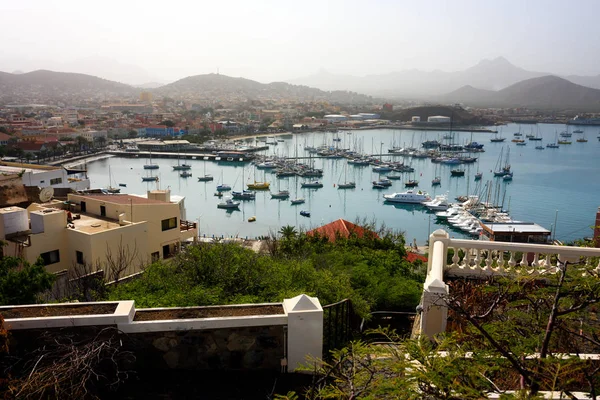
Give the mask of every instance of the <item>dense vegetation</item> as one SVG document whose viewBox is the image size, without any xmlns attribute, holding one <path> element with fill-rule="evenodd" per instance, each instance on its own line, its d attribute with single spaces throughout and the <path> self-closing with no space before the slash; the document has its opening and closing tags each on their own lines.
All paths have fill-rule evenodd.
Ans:
<svg viewBox="0 0 600 400">
<path fill-rule="evenodd" d="M 2 256 L 0 259 L 0 305 L 8 305 L 29 304 L 36 303 L 40 294 L 50 289 L 54 281 L 54 275 L 46 271 L 46 269 L 41 259 L 32 265 L 19 258 L 7 256 Z"/>
<path fill-rule="evenodd" d="M 322 237 L 299 234 L 291 227 L 284 227 L 281 232 L 283 237 L 279 240 L 267 239 L 268 252 L 260 254 L 236 244 L 213 243 L 190 246 L 171 262 L 157 262 L 148 267 L 142 277 L 131 282 L 119 284 L 110 294 L 111 299 L 134 299 L 137 307 L 160 307 L 262 302 L 276 302 L 303 293 L 318 297 L 322 304 L 329 304 L 345 298 L 351 298 L 357 311 L 364 315 L 371 309 L 390 310 L 413 309 L 419 303 L 425 269 L 420 264 L 414 265 L 406 261 L 403 236 L 385 232 L 381 237 L 349 238 L 339 238 L 333 243 Z"/>
</svg>

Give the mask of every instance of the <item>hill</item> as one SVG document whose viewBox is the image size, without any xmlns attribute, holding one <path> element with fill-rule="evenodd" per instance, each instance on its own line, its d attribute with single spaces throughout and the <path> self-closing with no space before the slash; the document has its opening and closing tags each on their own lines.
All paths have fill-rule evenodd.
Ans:
<svg viewBox="0 0 600 400">
<path fill-rule="evenodd" d="M 278 100 L 291 99 L 297 101 L 326 101 L 338 103 L 370 103 L 374 100 L 371 97 L 356 93 L 344 91 L 338 91 L 328 92 L 306 86 L 294 85 L 282 82 L 277 82 L 266 84 L 243 78 L 237 78 L 219 74 L 204 74 L 187 77 L 155 89 L 155 94 L 173 97 L 178 97 L 199 100 L 213 100 L 221 98 L 244 100 L 250 99 L 265 100 Z"/>
<path fill-rule="evenodd" d="M 438 70 L 428 71 L 413 69 L 376 75 L 369 75 L 362 77 L 343 75 L 335 75 L 323 70 L 313 75 L 288 81 L 291 83 L 306 85 L 326 90 L 343 89 L 352 90 L 373 95 L 400 98 L 427 98 L 449 92 L 467 85 L 489 90 L 499 90 L 523 80 L 546 75 L 546 73 L 528 71 L 514 65 L 503 57 L 499 57 L 491 60 L 485 59 L 473 66 L 462 71 L 448 72 Z"/>
<path fill-rule="evenodd" d="M 600 90 L 578 85 L 559 77 L 550 75 L 542 77 L 525 80 L 498 91 L 489 91 L 466 87 L 461 88 L 444 96 L 443 100 L 451 102 L 457 102 L 472 106 L 515 107 L 524 107 L 540 109 L 551 109 L 596 110 L 600 105 Z"/>
<path fill-rule="evenodd" d="M 89 99 L 98 100 L 119 97 L 134 96 L 139 92 L 131 86 L 85 74 L 57 72 L 45 70 L 38 70 L 22 74 L 15 74 L 0 72 L 0 102 L 45 102 L 83 100 Z"/>
</svg>

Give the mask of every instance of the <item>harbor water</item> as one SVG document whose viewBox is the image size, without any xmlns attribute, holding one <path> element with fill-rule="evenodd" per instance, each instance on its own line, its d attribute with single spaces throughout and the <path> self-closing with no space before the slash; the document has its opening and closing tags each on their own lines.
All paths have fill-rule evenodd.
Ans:
<svg viewBox="0 0 600 400">
<path fill-rule="evenodd" d="M 183 178 L 172 167 L 179 161 L 153 157 L 152 162 L 161 166 L 156 170 L 144 170 L 142 166 L 150 161 L 145 158 L 109 158 L 87 163 L 88 173 L 93 189 L 125 184 L 120 193 L 142 194 L 151 189 L 170 189 L 172 194 L 186 196 L 187 220 L 198 222 L 201 235 L 252 238 L 278 231 L 282 226 L 293 225 L 301 229 L 310 229 L 340 218 L 354 222 L 359 218 L 405 232 L 407 240 L 423 244 L 436 228 L 447 229 L 454 238 L 466 236 L 436 221 L 435 215 L 418 204 L 384 204 L 383 194 L 407 191 L 403 183 L 410 179 L 419 180 L 419 186 L 413 190 L 427 191 L 432 196 L 448 192 L 449 200 L 461 195 L 476 194 L 503 206 L 515 220 L 535 222 L 554 232 L 554 237 L 564 242 L 591 235 L 597 209 L 600 205 L 599 127 L 580 127 L 585 133 L 572 133 L 571 144 L 546 149 L 546 144 L 556 142 L 560 132 L 567 130 L 567 126 L 549 124 L 527 125 L 511 125 L 488 128 L 500 130 L 498 136 L 507 138 L 504 142 L 494 143 L 489 141 L 495 134 L 484 132 L 454 132 L 451 139 L 443 139 L 450 132 L 378 129 L 331 132 L 301 133 L 279 142 L 260 154 L 270 154 L 285 157 L 306 157 L 298 161 L 323 169 L 323 189 L 301 189 L 301 182 L 318 178 L 291 177 L 278 179 L 271 170 L 259 170 L 249 163 L 230 163 L 187 159 L 186 163 L 192 165 L 192 177 Z M 311 158 L 305 147 L 322 145 L 353 150 L 369 154 L 385 154 L 381 160 L 403 161 L 415 169 L 415 173 L 405 173 L 387 189 L 372 189 L 372 182 L 380 176 L 369 166 L 359 167 L 348 164 L 346 159 Z M 421 143 L 427 140 L 464 144 L 474 141 L 484 144 L 484 152 L 471 154 L 479 160 L 473 164 L 451 165 L 432 163 L 430 159 L 386 155 L 390 147 L 413 147 L 422 149 Z M 290 190 L 290 198 L 304 197 L 306 204 L 291 205 L 289 200 L 271 199 L 270 191 L 257 191 L 255 201 L 242 201 L 238 211 L 216 209 L 220 199 L 214 195 L 217 184 L 226 183 L 239 191 L 254 181 L 270 181 L 271 191 Z M 501 151 L 504 165 L 508 153 L 514 176 L 512 182 L 493 177 L 493 171 L 498 168 Z M 346 181 L 356 181 L 356 189 L 338 189 L 337 184 Z M 451 177 L 450 171 L 458 166 L 466 170 L 465 177 Z M 518 147 L 512 140 L 519 130 L 527 145 Z M 197 178 L 205 174 L 213 174 L 213 182 L 198 182 Z M 159 182 L 142 182 L 142 178 L 151 174 L 159 177 Z M 431 181 L 436 176 L 441 176 L 441 186 L 432 187 Z M 542 137 L 542 141 L 528 141 L 527 134 Z M 475 182 L 474 175 L 478 172 L 484 173 L 481 181 Z M 300 216 L 300 210 L 310 211 L 311 217 Z M 256 222 L 247 222 L 250 216 L 256 216 Z M 589 142 L 576 142 L 584 136 Z M 543 150 L 534 149 L 540 145 L 544 146 Z"/>
</svg>

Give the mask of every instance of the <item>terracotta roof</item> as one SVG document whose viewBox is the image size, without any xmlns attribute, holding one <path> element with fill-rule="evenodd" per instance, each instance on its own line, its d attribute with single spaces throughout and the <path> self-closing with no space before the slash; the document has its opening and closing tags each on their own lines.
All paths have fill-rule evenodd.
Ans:
<svg viewBox="0 0 600 400">
<path fill-rule="evenodd" d="M 359 237 L 363 237 L 367 233 L 374 235 L 374 237 L 378 238 L 377 234 L 362 227 L 352 223 L 343 219 L 339 219 L 330 223 L 315 229 L 311 230 L 306 233 L 308 235 L 313 235 L 317 234 L 319 235 L 328 237 L 331 242 L 334 242 L 336 238 L 336 234 L 346 238 L 350 236 L 351 234 L 355 234 Z"/>
<path fill-rule="evenodd" d="M 411 263 L 417 260 L 420 260 L 426 263 L 428 262 L 428 260 L 426 256 L 419 254 L 411 252 L 407 252 L 407 256 L 406 257 L 407 261 L 411 262 Z"/>
<path fill-rule="evenodd" d="M 81 195 L 82 198 L 86 198 L 93 199 L 115 204 L 171 204 L 166 202 L 158 200 L 145 198 L 142 197 L 124 194 L 95 194 L 91 195 Z"/>
<path fill-rule="evenodd" d="M 0 132 L 0 141 L 7 141 L 11 138 L 13 137 L 7 134 L 3 133 Z"/>
</svg>

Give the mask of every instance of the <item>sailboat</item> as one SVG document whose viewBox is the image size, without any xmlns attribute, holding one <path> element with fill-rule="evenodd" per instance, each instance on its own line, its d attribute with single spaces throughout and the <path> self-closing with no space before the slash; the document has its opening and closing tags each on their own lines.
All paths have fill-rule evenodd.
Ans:
<svg viewBox="0 0 600 400">
<path fill-rule="evenodd" d="M 120 193 L 120 189 L 117 187 L 113 187 L 112 184 L 112 176 L 110 168 L 110 164 L 109 166 L 109 185 L 106 190 L 107 192 L 112 194 L 116 194 Z"/>
<path fill-rule="evenodd" d="M 197 178 L 199 182 L 204 182 L 213 181 L 214 179 L 212 175 L 208 174 L 206 174 L 206 161 L 204 161 L 204 175 Z"/>
<path fill-rule="evenodd" d="M 497 177 L 502 177 L 508 174 L 512 174 L 511 169 L 511 165 L 509 164 L 509 160 L 510 148 L 508 148 L 506 159 L 504 163 L 504 166 L 502 166 L 503 156 L 503 152 L 504 148 L 502 148 L 499 158 L 494 171 L 494 176 Z"/>
<path fill-rule="evenodd" d="M 223 172 L 222 170 L 220 182 L 217 186 L 216 189 L 218 193 L 220 192 L 227 191 L 231 190 L 231 186 L 227 184 L 223 183 Z"/>
<path fill-rule="evenodd" d="M 505 138 L 501 136 L 499 138 L 498 136 L 498 132 L 495 132 L 494 137 L 489 140 L 492 142 L 504 142 L 505 140 Z"/>
<path fill-rule="evenodd" d="M 542 139 L 543 138 L 539 136 L 539 127 L 537 127 L 536 135 L 534 136 L 530 136 L 528 139 L 531 141 L 541 141 Z"/>
<path fill-rule="evenodd" d="M 483 176 L 483 172 L 479 171 L 479 160 L 478 158 L 477 165 L 477 171 L 474 176 L 474 180 L 477 181 L 481 180 Z"/>
<path fill-rule="evenodd" d="M 438 167 L 436 163 L 435 173 L 435 177 L 432 180 L 432 186 L 442 185 L 441 184 L 441 178 L 442 177 L 438 176 Z"/>
<path fill-rule="evenodd" d="M 555 130 L 555 142 L 547 144 L 546 147 L 547 148 L 559 148 L 559 145 L 557 144 L 558 138 L 558 134 Z"/>
<path fill-rule="evenodd" d="M 251 183 L 247 184 L 248 189 L 253 190 L 268 190 L 270 186 L 270 183 L 265 181 L 259 182 L 255 181 L 257 180 L 255 178 L 253 183 Z M 255 170 L 254 175 L 256 172 Z"/>
<path fill-rule="evenodd" d="M 583 143 L 588 142 L 588 141 L 584 135 L 582 138 L 579 138 L 575 141 L 578 142 Z"/>
<path fill-rule="evenodd" d="M 256 196 L 254 192 L 246 190 L 242 190 L 241 192 L 239 191 L 232 191 L 232 198 L 238 200 L 255 200 Z M 242 168 L 242 184 L 243 186 L 244 176 L 244 172 L 245 168 Z"/>
<path fill-rule="evenodd" d="M 356 188 L 356 183 L 354 182 L 348 182 L 347 179 L 347 164 L 346 164 L 344 172 L 344 183 L 338 183 L 338 189 L 352 189 Z"/>
<path fill-rule="evenodd" d="M 185 163 L 181 164 L 180 163 L 180 159 L 179 150 L 178 152 L 178 156 L 177 160 L 178 162 L 176 166 L 172 166 L 173 170 L 178 171 L 183 170 L 187 170 L 191 169 L 191 165 Z"/>
<path fill-rule="evenodd" d="M 145 164 L 143 167 L 145 169 L 150 170 L 155 169 L 159 169 L 159 165 L 157 164 L 152 164 L 152 159 L 151 157 L 152 155 L 150 150 L 149 157 L 149 164 Z"/>
</svg>

